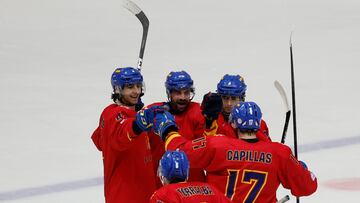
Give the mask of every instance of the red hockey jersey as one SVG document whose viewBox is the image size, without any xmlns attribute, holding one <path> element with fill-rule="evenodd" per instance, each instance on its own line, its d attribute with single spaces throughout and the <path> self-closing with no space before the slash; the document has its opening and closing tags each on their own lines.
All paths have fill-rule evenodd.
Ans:
<svg viewBox="0 0 360 203">
<path fill-rule="evenodd" d="M 180 134 L 187 139 L 192 140 L 203 136 L 204 131 L 205 127 L 205 119 L 201 113 L 200 104 L 195 102 L 190 102 L 188 106 L 185 111 L 172 115 L 175 117 L 175 121 L 179 129 Z M 190 166 L 189 178 L 188 180 L 189 182 L 193 181 L 197 181 L 204 182 L 205 180 L 205 175 L 203 170 L 198 168 L 194 168 L 193 166 Z M 159 149 L 155 150 L 156 157 L 155 160 L 159 161 L 164 152 L 164 145 Z M 166 105 L 166 102 L 159 102 L 149 105 L 149 107 L 154 106 Z M 151 137 L 158 136 L 151 132 L 152 133 Z"/>
<path fill-rule="evenodd" d="M 104 181 L 105 199 L 106 203 L 119 203 L 123 202 L 132 203 L 143 203 L 148 202 L 150 197 L 156 189 L 155 184 L 155 175 L 153 168 L 151 149 L 147 133 L 143 132 L 137 137 L 132 129 L 132 125 L 136 112 L 126 107 L 114 104 L 110 104 L 101 114 L 99 125 L 92 135 L 92 139 L 97 148 L 102 152 L 104 168 Z"/>
<path fill-rule="evenodd" d="M 183 183 L 168 184 L 156 191 L 152 196 L 149 203 L 209 203 L 230 203 L 231 201 L 227 198 L 226 198 L 224 194 L 219 191 L 215 187 L 208 184 L 209 183 L 197 182 L 181 182 Z"/>
<path fill-rule="evenodd" d="M 256 140 L 252 143 L 244 140 L 230 138 L 226 136 L 210 136 L 201 138 L 191 141 L 187 140 L 176 133 L 172 133 L 167 139 L 165 144 L 167 149 L 173 150 L 179 148 L 187 153 L 191 166 L 203 168 L 207 171 L 207 182 L 215 186 L 230 199 L 235 202 L 243 202 L 276 203 L 276 191 L 280 184 L 291 191 L 294 196 L 306 196 L 315 192 L 317 188 L 317 180 L 310 171 L 302 167 L 293 155 L 290 148 L 282 144 L 274 142 L 268 142 Z"/>
</svg>

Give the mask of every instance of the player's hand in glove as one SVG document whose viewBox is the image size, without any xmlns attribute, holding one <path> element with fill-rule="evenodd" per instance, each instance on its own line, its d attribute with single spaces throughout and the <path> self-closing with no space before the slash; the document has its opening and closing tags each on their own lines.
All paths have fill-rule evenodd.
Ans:
<svg viewBox="0 0 360 203">
<path fill-rule="evenodd" d="M 153 106 L 149 108 L 147 108 L 141 109 L 141 110 L 137 112 L 135 122 L 134 120 L 133 126 L 133 130 L 134 130 L 136 134 L 140 134 L 143 131 L 150 131 L 153 124 L 154 118 L 156 114 L 157 113 L 166 111 L 165 110 L 163 106 Z"/>
<path fill-rule="evenodd" d="M 163 141 L 165 141 L 166 138 L 169 133 L 174 131 L 178 131 L 178 129 L 176 125 L 174 116 L 167 111 L 164 111 L 164 112 L 156 114 L 154 122 L 153 127 L 154 132 L 160 136 Z"/>
<path fill-rule="evenodd" d="M 216 93 L 213 93 L 209 92 L 203 96 L 203 100 L 201 104 L 202 114 L 204 115 L 206 123 L 206 128 L 210 128 L 211 125 L 213 121 L 217 119 L 222 109 L 222 100 L 220 95 Z"/>
<path fill-rule="evenodd" d="M 139 97 L 138 101 L 135 105 L 135 111 L 139 111 L 140 110 L 144 107 L 144 103 L 143 103 L 141 98 L 144 94 L 145 93 L 141 93 Z"/>
</svg>

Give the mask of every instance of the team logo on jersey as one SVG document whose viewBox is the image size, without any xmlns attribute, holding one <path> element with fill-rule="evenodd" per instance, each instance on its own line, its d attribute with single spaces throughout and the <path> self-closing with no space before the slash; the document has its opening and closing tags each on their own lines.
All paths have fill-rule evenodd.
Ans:
<svg viewBox="0 0 360 203">
<path fill-rule="evenodd" d="M 120 113 L 118 113 L 116 117 L 115 116 L 115 120 L 118 122 L 121 122 L 124 118 L 122 114 Z"/>
</svg>

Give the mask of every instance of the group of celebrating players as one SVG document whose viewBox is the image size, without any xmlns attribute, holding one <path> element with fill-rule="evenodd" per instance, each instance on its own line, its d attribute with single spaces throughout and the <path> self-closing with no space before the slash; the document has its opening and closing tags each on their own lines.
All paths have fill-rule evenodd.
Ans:
<svg viewBox="0 0 360 203">
<path fill-rule="evenodd" d="M 276 191 L 280 184 L 291 191 L 292 195 L 297 197 L 312 195 L 317 190 L 317 180 L 313 173 L 308 170 L 305 163 L 296 159 L 288 146 L 270 140 L 267 124 L 262 118 L 261 108 L 254 102 L 245 101 L 246 85 L 243 78 L 238 75 L 224 75 L 217 85 L 217 92 L 204 94 L 202 104 L 192 101 L 195 94 L 194 85 L 190 75 L 184 71 L 170 72 L 167 76 L 165 84 L 168 101 L 154 103 L 144 107 L 140 98 L 143 94 L 143 77 L 137 69 L 130 67 L 116 69 L 113 73 L 111 79 L 113 90 L 112 98 L 114 102 L 105 108 L 100 117 L 99 124 L 91 138 L 96 146 L 102 153 L 104 168 L 104 190 L 106 203 L 143 203 L 147 202 L 158 203 L 240 202 L 251 203 L 273 203 L 277 202 Z"/>
</svg>

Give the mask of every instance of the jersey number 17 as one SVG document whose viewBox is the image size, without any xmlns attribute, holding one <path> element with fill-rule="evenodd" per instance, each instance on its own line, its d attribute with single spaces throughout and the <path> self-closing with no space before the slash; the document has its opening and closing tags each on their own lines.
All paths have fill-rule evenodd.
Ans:
<svg viewBox="0 0 360 203">
<path fill-rule="evenodd" d="M 257 198 L 264 186 L 266 182 L 268 173 L 267 172 L 252 170 L 243 169 L 242 172 L 240 179 L 241 180 L 241 184 L 249 184 L 252 186 L 251 187 L 243 201 L 245 203 L 253 203 Z M 240 174 L 240 170 L 230 169 L 228 169 L 228 176 L 225 193 L 227 197 L 231 200 L 232 200 L 236 192 L 236 187 L 238 183 L 238 179 Z"/>
</svg>

